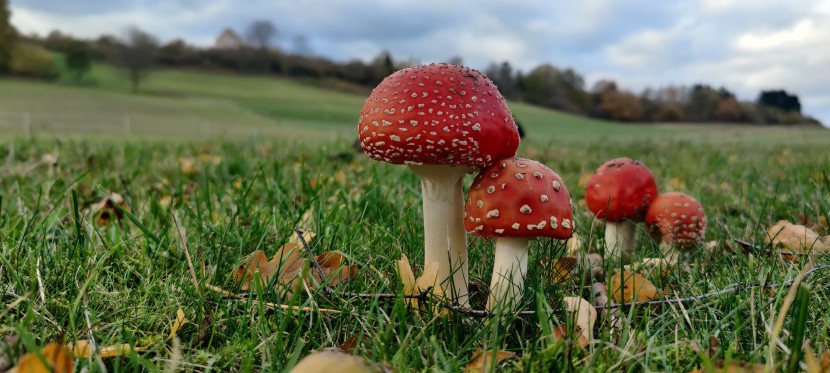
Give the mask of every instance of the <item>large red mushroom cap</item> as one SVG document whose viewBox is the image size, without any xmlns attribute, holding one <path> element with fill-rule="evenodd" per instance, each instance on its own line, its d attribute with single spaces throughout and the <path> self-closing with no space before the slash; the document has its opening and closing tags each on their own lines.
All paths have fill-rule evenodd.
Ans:
<svg viewBox="0 0 830 373">
<path fill-rule="evenodd" d="M 618 222 L 626 220 L 642 221 L 649 206 L 658 194 L 656 183 L 652 174 L 641 162 L 627 158 L 618 158 L 607 161 L 597 169 L 586 185 L 585 197 L 588 209 L 598 218 L 613 222 Z"/>
<path fill-rule="evenodd" d="M 647 212 L 645 223 L 647 231 L 652 236 L 661 240 L 661 245 L 673 246 L 680 249 L 690 249 L 702 241 L 705 235 L 707 222 L 704 210 L 701 204 L 691 196 L 677 192 L 670 192 L 659 195 L 652 203 Z"/>
<path fill-rule="evenodd" d="M 474 69 L 450 64 L 431 64 L 416 66 L 398 71 L 385 78 L 372 92 L 365 102 L 360 114 L 358 129 L 361 147 L 365 153 L 374 159 L 396 164 L 417 164 L 466 165 L 481 169 L 500 159 L 514 156 L 520 141 L 517 127 L 504 99 L 495 86 L 487 77 Z"/>
<path fill-rule="evenodd" d="M 572 212 L 572 201 L 563 181 L 558 174 L 543 164 L 536 161 L 522 158 L 510 158 L 499 161 L 480 172 L 474 180 L 467 198 L 464 223 L 465 229 L 470 233 L 482 236 L 501 237 L 552 237 L 558 239 L 567 239 L 572 235 L 574 228 Z"/>
</svg>

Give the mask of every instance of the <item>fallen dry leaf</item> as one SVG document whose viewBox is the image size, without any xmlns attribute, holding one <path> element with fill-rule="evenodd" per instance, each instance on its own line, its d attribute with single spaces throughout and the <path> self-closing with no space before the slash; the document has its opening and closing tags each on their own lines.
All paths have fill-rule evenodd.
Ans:
<svg viewBox="0 0 830 373">
<path fill-rule="evenodd" d="M 574 323 L 579 329 L 586 343 L 591 341 L 593 332 L 594 325 L 597 319 L 597 313 L 594 307 L 585 299 L 578 297 L 563 297 L 563 301 L 566 306 L 566 310 L 570 313 L 573 318 Z"/>
<path fill-rule="evenodd" d="M 582 247 L 583 243 L 582 239 L 575 232 L 566 242 L 565 247 L 566 245 L 566 256 L 572 257 L 576 256 Z"/>
<path fill-rule="evenodd" d="M 183 174 L 191 174 L 197 171 L 198 169 L 196 165 L 196 160 L 192 158 L 183 157 L 179 159 L 180 169 Z"/>
<path fill-rule="evenodd" d="M 171 327 L 171 330 L 168 339 L 172 338 L 178 333 L 179 329 L 183 326 L 186 321 L 184 311 L 180 308 L 179 307 L 176 314 L 176 318 Z"/>
<path fill-rule="evenodd" d="M 73 373 L 73 361 L 68 348 L 62 344 L 53 342 L 48 344 L 40 351 L 40 355 L 30 352 L 21 357 L 13 371 L 17 373 Z"/>
<path fill-rule="evenodd" d="M 313 270 L 312 272 L 319 283 L 321 284 L 325 281 L 329 281 L 329 285 L 336 285 L 347 281 L 356 276 L 359 268 L 355 265 L 345 265 L 345 258 L 342 254 L 335 252 L 328 252 L 315 257 L 315 259 L 321 267 L 326 278 L 322 279 L 317 271 Z"/>
<path fill-rule="evenodd" d="M 566 325 L 561 325 L 554 327 L 552 337 L 554 341 L 573 339 L 575 338 L 577 345 L 581 348 L 586 348 L 590 342 L 584 337 L 583 331 L 577 326 L 574 328 L 576 333 L 570 334 Z"/>
<path fill-rule="evenodd" d="M 292 373 L 325 373 L 329 372 L 348 373 L 364 373 L 381 372 L 381 368 L 375 364 L 370 363 L 363 358 L 339 351 L 331 350 L 325 350 L 323 351 L 315 352 L 307 356 L 298 362 L 290 371 Z"/>
<path fill-rule="evenodd" d="M 541 261 L 542 267 L 548 269 L 549 277 L 552 285 L 562 284 L 570 280 L 572 272 L 576 269 L 577 261 L 574 257 L 561 257 L 561 258 L 552 260 L 549 262 L 544 257 Z"/>
<path fill-rule="evenodd" d="M 410 264 L 406 255 L 402 255 L 401 259 L 397 261 L 397 265 L 398 275 L 402 283 L 403 287 L 403 294 L 415 294 L 415 276 Z M 411 299 L 407 299 L 408 305 L 414 307 L 417 303 L 417 299 Z"/>
<path fill-rule="evenodd" d="M 716 368 L 715 372 L 720 373 L 761 373 L 766 371 L 766 366 L 761 364 L 744 362 L 742 361 L 730 361 L 729 363 L 725 363 L 721 358 L 714 363 Z M 702 369 L 698 369 L 688 372 L 691 373 L 696 373 L 709 372 L 708 370 Z"/>
<path fill-rule="evenodd" d="M 494 371 L 493 368 L 509 360 L 517 360 L 519 356 L 515 353 L 501 350 L 482 350 L 480 349 L 473 353 L 472 361 L 464 367 L 464 373 L 481 373 Z M 500 371 L 499 369 L 495 369 L 495 371 Z"/>
<path fill-rule="evenodd" d="M 95 220 L 98 225 L 104 225 L 113 220 L 120 221 L 123 217 L 124 213 L 116 205 L 120 206 L 124 211 L 130 211 L 130 206 L 120 194 L 116 193 L 111 193 L 110 196 L 105 196 L 98 202 L 90 206 L 90 215 L 95 216 Z"/>
<path fill-rule="evenodd" d="M 133 351 L 139 352 L 147 350 L 145 347 L 133 346 L 129 344 L 115 344 L 98 348 L 98 355 L 102 358 L 108 358 L 126 355 Z M 81 359 L 86 359 L 93 355 L 93 349 L 88 340 L 81 340 L 68 345 L 75 357 Z"/>
<path fill-rule="evenodd" d="M 611 276 L 610 283 L 611 297 L 615 302 L 622 303 L 648 301 L 656 299 L 663 295 L 656 286 L 640 274 L 624 271 L 623 273 L 617 272 Z"/>
<path fill-rule="evenodd" d="M 311 288 L 315 289 L 326 281 L 333 285 L 343 283 L 356 276 L 358 268 L 353 265 L 345 265 L 345 259 L 341 254 L 334 252 L 326 252 L 314 258 L 321 267 L 325 278 L 321 278 L 315 266 L 308 261 L 302 254 L 303 247 L 299 243 L 289 242 L 281 247 L 270 261 L 266 257 L 265 253 L 259 250 L 249 255 L 234 273 L 234 280 L 241 284 L 241 290 L 249 290 L 258 273 L 261 284 L 269 284 L 273 277 L 277 275 L 277 283 L 284 294 L 291 294 L 307 278 L 303 275 L 310 273 L 315 282 L 306 284 Z"/>
<path fill-rule="evenodd" d="M 819 236 L 816 232 L 802 225 L 795 225 L 786 220 L 782 220 L 770 227 L 763 241 L 768 244 L 772 243 L 775 246 L 781 246 L 798 253 L 802 253 L 810 251 L 814 252 L 825 253 L 830 252 L 830 242 L 824 238 Z"/>
<path fill-rule="evenodd" d="M 435 262 L 426 263 L 423 273 L 416 278 L 406 255 L 402 255 L 401 259 L 397 261 L 397 266 L 398 274 L 403 286 L 404 294 L 414 294 L 429 291 L 433 297 L 439 298 L 443 298 L 444 294 L 444 290 L 441 285 L 437 283 L 439 263 Z M 448 310 L 443 308 L 441 304 L 436 303 L 433 310 L 442 315 L 448 315 Z M 418 299 L 412 298 L 405 300 L 409 306 L 414 307 L 419 304 Z M 426 312 L 426 307 L 422 303 L 420 310 Z"/>
</svg>

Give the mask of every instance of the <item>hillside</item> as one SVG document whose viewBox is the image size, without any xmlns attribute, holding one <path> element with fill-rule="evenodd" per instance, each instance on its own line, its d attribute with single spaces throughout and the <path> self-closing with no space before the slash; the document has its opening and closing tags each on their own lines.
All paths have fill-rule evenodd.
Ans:
<svg viewBox="0 0 830 373">
<path fill-rule="evenodd" d="M 125 135 L 158 138 L 246 137 L 253 135 L 329 140 L 353 138 L 355 121 L 364 99 L 363 95 L 333 91 L 298 83 L 292 80 L 247 76 L 211 74 L 200 72 L 171 70 L 155 72 L 143 83 L 142 94 L 130 95 L 126 80 L 112 67 L 97 65 L 91 75 L 92 84 L 84 87 L 67 84 L 55 84 L 17 80 L 0 81 L 0 134 L 7 136 L 23 133 L 27 116 L 32 132 L 55 134 L 77 134 L 101 136 Z M 590 138 L 626 139 L 649 138 L 680 138 L 710 140 L 733 139 L 797 139 L 801 141 L 828 141 L 830 132 L 811 128 L 762 127 L 727 125 L 686 126 L 682 125 L 623 124 L 592 119 L 511 101 L 511 109 L 532 137 L 544 142 Z"/>
</svg>

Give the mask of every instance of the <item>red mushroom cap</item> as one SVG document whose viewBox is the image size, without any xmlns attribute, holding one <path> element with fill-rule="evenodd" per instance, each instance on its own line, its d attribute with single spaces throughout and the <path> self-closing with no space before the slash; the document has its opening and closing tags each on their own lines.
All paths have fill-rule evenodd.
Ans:
<svg viewBox="0 0 830 373">
<path fill-rule="evenodd" d="M 704 210 L 701 204 L 691 196 L 677 192 L 670 192 L 659 195 L 648 209 L 645 221 L 647 232 L 654 237 L 660 237 L 662 243 L 673 245 L 681 249 L 688 249 L 700 243 L 704 238 L 707 222 Z"/>
<path fill-rule="evenodd" d="M 465 206 L 464 226 L 468 232 L 482 236 L 511 237 L 552 237 L 558 239 L 566 239 L 570 237 L 574 228 L 572 212 L 572 201 L 565 185 L 559 175 L 545 165 L 533 160 L 521 158 L 509 158 L 497 162 L 477 175 L 471 186 Z"/>
<path fill-rule="evenodd" d="M 504 99 L 495 86 L 488 78 L 474 69 L 448 64 L 432 64 L 416 66 L 398 71 L 385 78 L 372 92 L 363 106 L 358 123 L 358 129 L 361 147 L 365 153 L 374 159 L 396 164 L 412 163 L 417 164 L 458 164 L 483 168 L 500 159 L 514 156 L 520 141 L 517 127 Z"/>
<path fill-rule="evenodd" d="M 627 158 L 617 158 L 606 162 L 598 168 L 586 185 L 585 197 L 588 209 L 598 218 L 616 222 L 627 220 L 642 221 L 649 206 L 658 194 L 656 183 L 651 172 L 641 162 Z"/>
</svg>

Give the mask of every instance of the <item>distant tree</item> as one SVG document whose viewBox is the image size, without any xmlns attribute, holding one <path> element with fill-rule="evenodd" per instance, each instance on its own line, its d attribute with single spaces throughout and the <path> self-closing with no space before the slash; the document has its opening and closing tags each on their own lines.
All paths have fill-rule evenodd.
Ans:
<svg viewBox="0 0 830 373">
<path fill-rule="evenodd" d="M 565 90 L 561 85 L 560 76 L 560 71 L 555 67 L 549 64 L 542 64 L 529 72 L 523 79 L 524 97 L 528 102 L 539 105 L 559 109 L 568 109 L 569 105 Z"/>
<path fill-rule="evenodd" d="M 596 82 L 592 88 L 591 93 L 598 95 L 608 92 L 615 92 L 618 90 L 617 83 L 611 80 L 603 79 Z"/>
<path fill-rule="evenodd" d="M 757 100 L 758 104 L 762 106 L 777 108 L 782 110 L 785 112 L 793 112 L 800 113 L 801 109 L 800 101 L 798 96 L 790 94 L 784 90 L 772 90 L 766 91 L 767 90 L 761 92 Z"/>
<path fill-rule="evenodd" d="M 460 65 L 463 65 L 463 58 L 460 56 L 457 55 L 450 57 L 446 62 L 450 64 L 462 66 Z"/>
<path fill-rule="evenodd" d="M 615 89 L 605 89 L 603 93 L 599 94 L 598 102 L 593 111 L 594 115 L 602 118 L 619 121 L 637 121 L 642 120 L 644 111 L 639 99 L 635 94 L 624 91 L 618 91 Z"/>
<path fill-rule="evenodd" d="M 11 61 L 15 41 L 17 33 L 10 22 L 11 13 L 8 4 L 8 0 L 0 0 L 0 74 L 8 72 Z"/>
<path fill-rule="evenodd" d="M 277 29 L 273 22 L 266 20 L 257 20 L 250 24 L 245 34 L 246 40 L 249 44 L 261 50 L 268 50 L 273 39 L 277 33 Z"/>
<path fill-rule="evenodd" d="M 133 93 L 137 93 L 141 81 L 145 78 L 147 74 L 153 67 L 158 46 L 158 42 L 156 38 L 150 34 L 135 27 L 131 27 L 126 30 L 124 39 L 120 45 L 114 49 L 116 53 L 114 61 L 117 65 L 126 69 L 130 80 Z"/>
<path fill-rule="evenodd" d="M 75 41 L 69 46 L 65 52 L 65 59 L 67 68 L 72 72 L 73 80 L 80 81 L 84 74 L 85 74 L 92 68 L 92 59 L 88 44 L 81 41 Z"/>
<path fill-rule="evenodd" d="M 369 65 L 370 69 L 370 85 L 374 86 L 378 84 L 386 77 L 396 71 L 395 65 L 391 55 L 388 51 L 381 51 L 372 61 Z"/>
<path fill-rule="evenodd" d="M 695 84 L 691 88 L 686 106 L 684 115 L 686 119 L 691 122 L 710 122 L 716 120 L 716 112 L 722 99 L 722 93 L 708 85 L 702 84 Z"/>
<path fill-rule="evenodd" d="M 199 63 L 196 61 L 195 52 L 181 39 L 175 39 L 165 44 L 158 49 L 157 56 L 157 60 L 161 65 L 174 66 L 185 66 Z"/>
<path fill-rule="evenodd" d="M 507 98 L 517 98 L 517 90 L 516 84 L 517 80 L 512 67 L 509 62 L 505 61 L 500 64 L 491 63 L 485 71 L 485 75 L 493 81 L 497 86 L 502 95 Z"/>
<path fill-rule="evenodd" d="M 293 46 L 292 51 L 295 55 L 306 57 L 310 56 L 314 53 L 311 48 L 307 37 L 302 34 L 298 34 L 293 37 L 292 42 Z"/>
<path fill-rule="evenodd" d="M 722 98 L 718 104 L 714 114 L 715 120 L 723 122 L 733 122 L 740 121 L 741 117 L 741 111 L 737 100 L 734 95 L 727 95 L 726 97 Z"/>
</svg>

